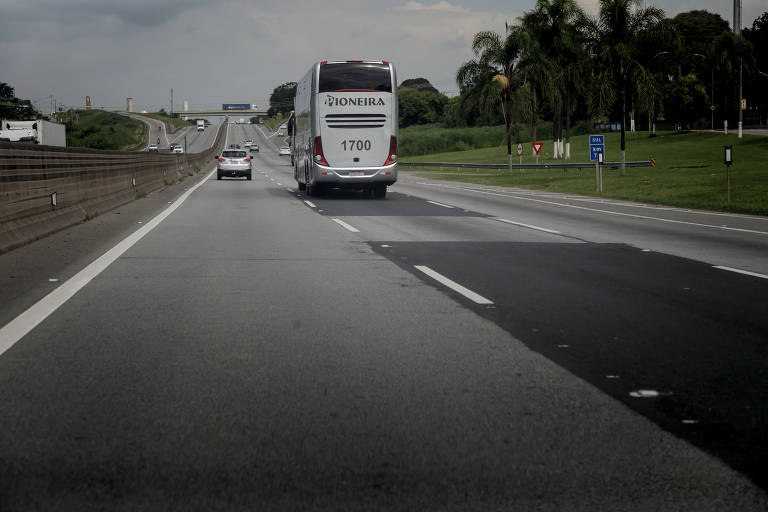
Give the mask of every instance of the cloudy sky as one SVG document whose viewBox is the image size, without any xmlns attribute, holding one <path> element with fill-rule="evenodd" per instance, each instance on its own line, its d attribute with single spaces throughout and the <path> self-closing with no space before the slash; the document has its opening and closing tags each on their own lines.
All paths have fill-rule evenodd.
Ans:
<svg viewBox="0 0 768 512">
<path fill-rule="evenodd" d="M 484 30 L 504 31 L 505 22 L 515 23 L 518 16 L 533 7 L 536 0 L 345 0 L 326 2 L 311 0 L 17 0 L 0 0 L 0 81 L 15 87 L 17 96 L 32 99 L 47 110 L 52 95 L 60 105 L 83 106 L 87 94 L 95 107 L 124 108 L 126 97 L 133 97 L 135 110 L 170 109 L 170 88 L 174 90 L 174 110 L 180 110 L 185 99 L 191 107 L 213 107 L 222 103 L 253 103 L 267 107 L 270 92 L 281 83 L 298 80 L 315 61 L 327 59 L 384 59 L 396 63 L 399 81 L 423 76 L 447 94 L 455 93 L 454 71 L 472 56 L 469 43 L 476 32 Z M 732 0 L 659 0 L 654 3 L 670 16 L 698 8 L 717 13 L 731 23 Z M 749 27 L 757 16 L 768 10 L 768 0 L 742 0 L 742 25 Z M 598 0 L 578 0 L 586 12 L 595 13 Z"/>
</svg>

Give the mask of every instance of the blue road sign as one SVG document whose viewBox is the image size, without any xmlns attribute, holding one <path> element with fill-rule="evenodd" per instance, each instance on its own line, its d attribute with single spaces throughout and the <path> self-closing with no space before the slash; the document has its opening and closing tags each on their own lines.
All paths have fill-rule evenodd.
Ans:
<svg viewBox="0 0 768 512">
<path fill-rule="evenodd" d="M 589 135 L 589 141 L 590 161 L 598 161 L 598 154 L 602 152 L 605 160 L 605 152 L 604 135 L 600 134 L 600 135 Z"/>
</svg>

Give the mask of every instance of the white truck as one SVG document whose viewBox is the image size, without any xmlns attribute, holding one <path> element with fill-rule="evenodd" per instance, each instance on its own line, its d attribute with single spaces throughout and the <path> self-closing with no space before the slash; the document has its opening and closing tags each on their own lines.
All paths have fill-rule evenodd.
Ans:
<svg viewBox="0 0 768 512">
<path fill-rule="evenodd" d="M 0 142 L 17 142 L 66 147 L 66 130 L 65 125 L 45 120 L 40 119 L 31 121 L 24 121 L 4 120 L 0 121 Z"/>
<path fill-rule="evenodd" d="M 197 131 L 204 131 L 205 127 L 205 121 L 201 119 L 199 119 L 196 121 L 197 127 Z"/>
</svg>

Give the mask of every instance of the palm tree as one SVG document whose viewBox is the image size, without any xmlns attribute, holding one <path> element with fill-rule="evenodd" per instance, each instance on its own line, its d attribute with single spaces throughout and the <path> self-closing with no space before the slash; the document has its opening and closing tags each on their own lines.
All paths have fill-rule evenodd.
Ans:
<svg viewBox="0 0 768 512">
<path fill-rule="evenodd" d="M 529 99 L 530 103 L 529 109 L 530 113 L 532 143 L 537 140 L 537 122 L 539 111 L 539 97 L 551 98 L 553 94 L 553 80 L 552 71 L 554 67 L 550 60 L 550 54 L 542 43 L 544 39 L 543 35 L 545 22 L 540 11 L 535 9 L 526 13 L 520 18 L 521 24 L 516 30 L 518 40 L 522 49 L 520 59 L 517 66 L 518 74 L 530 91 Z"/>
<path fill-rule="evenodd" d="M 626 157 L 626 142 L 625 138 L 628 94 L 636 80 L 651 77 L 639 60 L 641 52 L 641 41 L 652 39 L 662 39 L 666 34 L 667 25 L 660 22 L 664 20 L 664 11 L 654 6 L 643 7 L 640 0 L 600 0 L 600 9 L 597 19 L 584 19 L 583 32 L 588 39 L 594 56 L 596 65 L 600 67 L 597 76 L 600 85 L 599 94 L 599 104 L 606 107 L 616 101 L 621 111 L 621 176 L 626 175 L 625 165 Z"/>
<path fill-rule="evenodd" d="M 506 127 L 506 138 L 510 171 L 512 164 L 512 143 L 511 139 L 512 113 L 514 92 L 518 84 L 516 66 L 520 56 L 520 43 L 516 28 L 506 24 L 506 34 L 503 38 L 497 33 L 490 31 L 479 32 L 473 38 L 472 49 L 476 58 L 465 63 L 457 70 L 456 78 L 458 86 L 468 101 L 483 102 L 487 105 L 489 101 L 496 99 L 500 101 Z"/>
<path fill-rule="evenodd" d="M 537 0 L 535 8 L 521 16 L 521 25 L 525 32 L 524 56 L 519 66 L 524 70 L 525 76 L 534 80 L 536 85 L 535 89 L 548 99 L 552 109 L 555 146 L 554 157 L 563 156 L 562 134 L 563 118 L 565 116 L 566 142 L 566 157 L 570 157 L 570 117 L 575 101 L 575 94 L 582 92 L 584 81 L 586 55 L 576 23 L 585 16 L 574 0 Z"/>
</svg>

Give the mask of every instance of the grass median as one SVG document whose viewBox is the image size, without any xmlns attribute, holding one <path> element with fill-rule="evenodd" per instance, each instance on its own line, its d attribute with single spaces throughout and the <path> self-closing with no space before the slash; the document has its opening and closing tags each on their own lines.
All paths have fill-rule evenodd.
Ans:
<svg viewBox="0 0 768 512">
<path fill-rule="evenodd" d="M 184 120 L 174 117 L 169 116 L 168 114 L 162 113 L 141 113 L 139 114 L 135 114 L 145 117 L 150 118 L 164 122 L 166 126 L 166 129 L 171 128 L 170 132 L 175 132 L 179 129 L 190 126 L 194 123 L 188 120 Z"/>
<path fill-rule="evenodd" d="M 68 147 L 82 147 L 106 150 L 138 150 L 146 144 L 146 125 L 139 121 L 111 112 L 96 109 L 75 111 L 74 115 L 69 112 L 60 115 L 60 121 L 67 123 L 66 141 Z M 70 119 L 76 115 L 76 123 Z"/>
<path fill-rule="evenodd" d="M 400 167 L 400 171 L 411 172 L 430 178 L 595 196 L 690 208 L 768 215 L 768 136 L 745 135 L 740 140 L 737 135 L 705 132 L 684 133 L 664 132 L 650 138 L 647 132 L 627 133 L 627 161 L 647 161 L 655 157 L 656 167 L 626 168 L 626 176 L 620 176 L 618 169 L 604 168 L 603 193 L 596 192 L 594 166 L 580 170 L 541 170 L 527 169 L 520 171 L 462 168 L 457 173 L 456 168 L 416 168 Z M 494 163 L 503 164 L 507 162 L 506 145 L 499 147 L 400 158 L 402 162 Z M 571 160 L 552 160 L 553 141 L 545 141 L 539 156 L 539 163 L 564 163 L 589 162 L 587 135 L 571 137 Z M 620 161 L 620 139 L 618 133 L 605 134 L 606 161 Z M 727 201 L 727 182 L 723 148 L 726 144 L 733 146 L 733 164 L 730 169 L 731 179 L 731 202 Z M 524 143 L 523 164 L 536 163 L 529 143 Z M 513 163 L 520 163 L 513 146 Z"/>
</svg>

